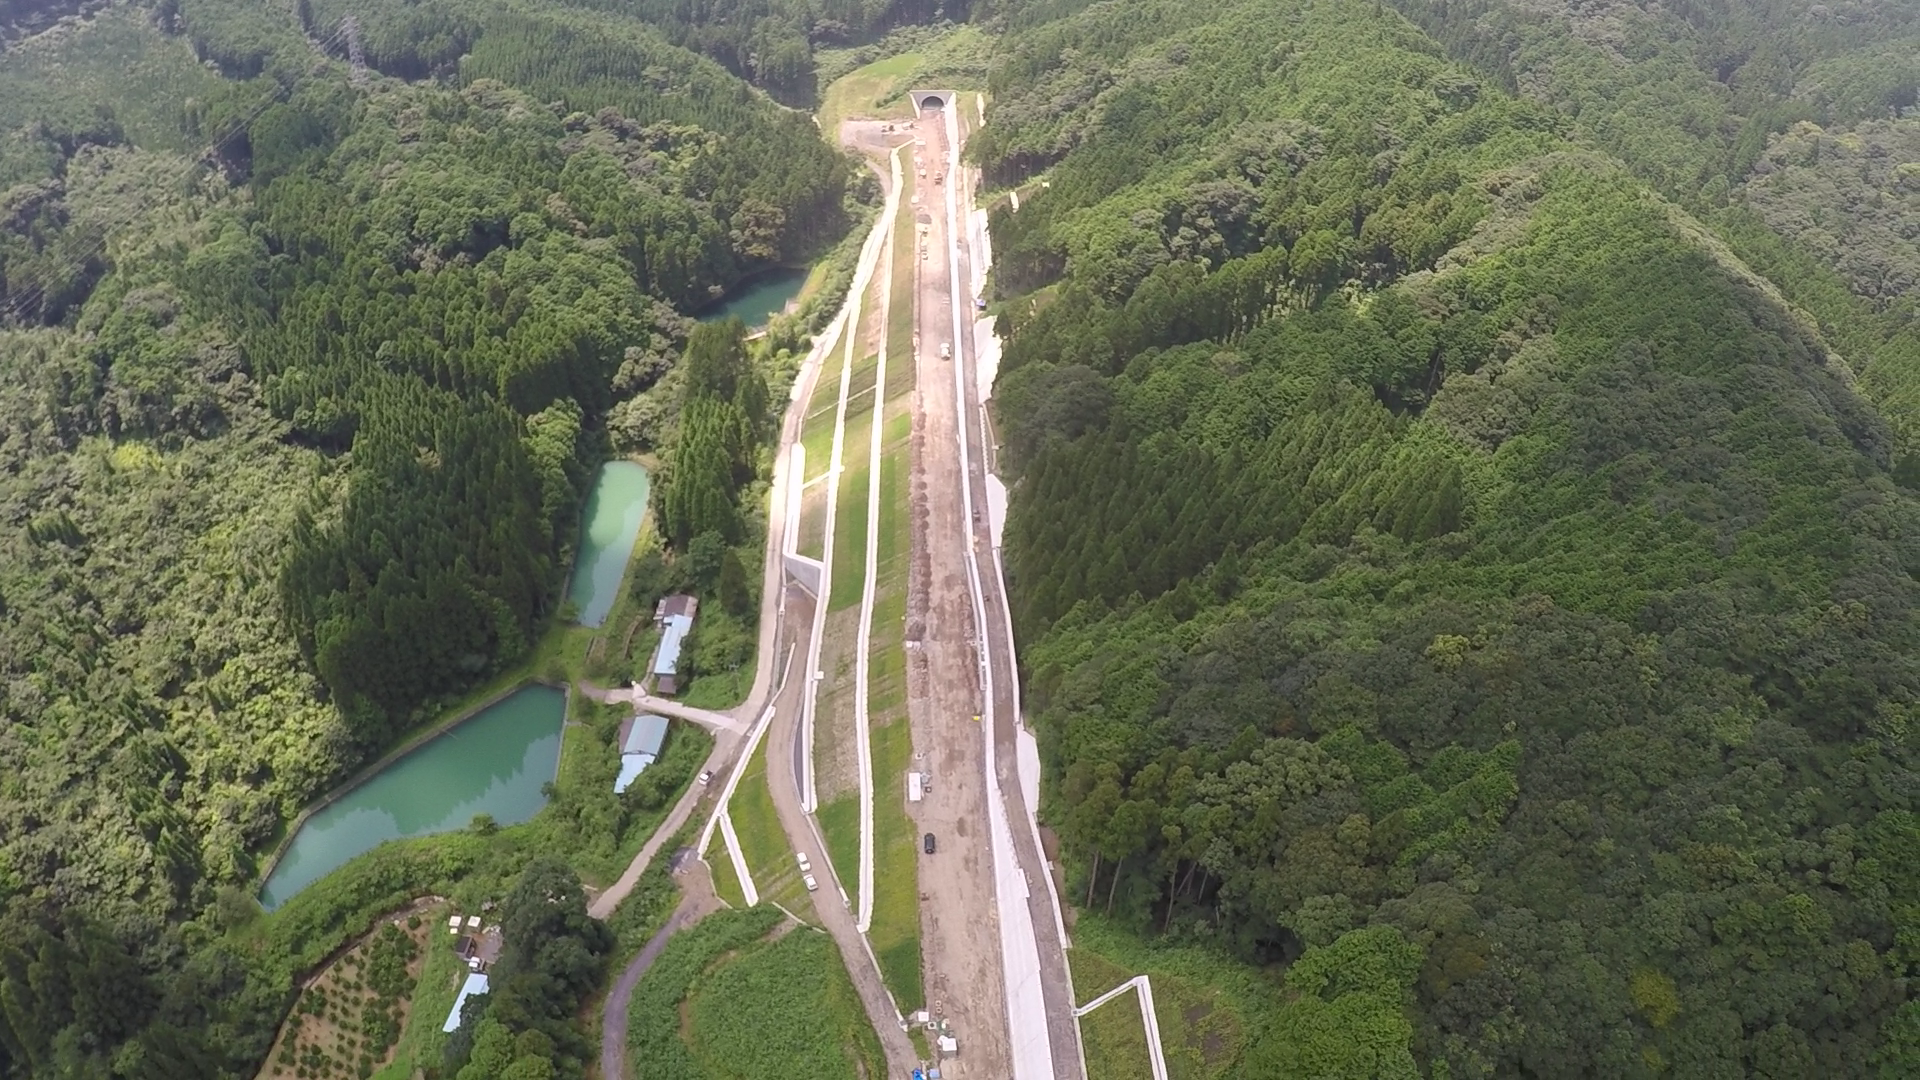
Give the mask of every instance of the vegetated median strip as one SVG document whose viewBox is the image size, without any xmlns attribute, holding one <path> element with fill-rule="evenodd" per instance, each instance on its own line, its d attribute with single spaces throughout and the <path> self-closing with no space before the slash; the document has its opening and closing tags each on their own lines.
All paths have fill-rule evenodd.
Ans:
<svg viewBox="0 0 1920 1080">
<path fill-rule="evenodd" d="M 743 853 L 729 813 L 724 810 L 718 816 L 719 831 L 727 851 L 728 857 L 747 906 L 753 906 L 759 902 L 759 895 L 751 876 L 750 868 Z"/>
<path fill-rule="evenodd" d="M 891 365 L 884 391 L 885 423 L 877 438 L 881 445 L 877 482 L 881 495 L 873 527 L 878 555 L 875 565 L 867 684 L 874 785 L 874 899 L 870 939 L 883 979 L 898 1002 L 925 1002 L 919 913 L 918 832 L 908 812 L 904 788 L 906 774 L 913 766 L 913 734 L 908 710 L 906 625 L 911 536 L 912 399 L 917 367 L 913 361 L 913 302 L 890 305 L 887 338 L 890 355 L 909 360 Z M 916 298 L 918 222 L 910 217 L 897 221 L 893 247 L 892 296 Z M 906 191 L 912 193 L 914 182 L 909 172 Z"/>
<path fill-rule="evenodd" d="M 869 704 L 870 649 L 878 554 L 878 532 L 887 358 L 887 330 L 892 308 L 891 283 L 892 259 L 882 300 L 883 328 L 876 362 L 873 406 L 870 425 L 866 529 L 860 619 L 856 645 L 855 724 L 861 816 L 858 903 L 856 927 L 862 935 L 870 931 L 872 922 L 874 879 L 874 786 Z M 900 175 L 900 152 L 897 148 L 892 156 L 894 175 Z"/>
<path fill-rule="evenodd" d="M 870 705 L 875 786 L 881 797 L 876 800 L 874 826 L 875 900 L 871 937 L 883 976 L 898 1000 L 912 1002 L 925 1000 L 920 944 L 917 830 L 907 812 L 904 786 L 906 773 L 913 767 L 913 733 L 907 709 L 905 623 L 909 512 L 905 491 L 909 469 L 909 437 L 889 441 L 881 472 L 883 498 L 880 521 L 881 548 L 874 619 L 881 632 L 871 651 Z"/>
</svg>

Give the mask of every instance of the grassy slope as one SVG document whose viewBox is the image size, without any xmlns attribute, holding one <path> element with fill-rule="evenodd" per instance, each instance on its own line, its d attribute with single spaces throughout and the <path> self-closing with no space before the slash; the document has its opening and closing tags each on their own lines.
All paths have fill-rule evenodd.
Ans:
<svg viewBox="0 0 1920 1080">
<path fill-rule="evenodd" d="M 757 943 L 719 961 L 696 981 L 684 1004 L 683 1036 L 709 1080 L 759 1080 L 765 1076 L 823 1077 L 847 1075 L 886 1076 L 882 1051 L 832 941 L 823 933 L 799 927 L 770 942 Z"/>
<path fill-rule="evenodd" d="M 766 746 L 764 740 L 749 762 L 728 806 L 746 863 L 762 902 L 776 901 L 803 917 L 809 914 L 809 899 L 783 829 L 768 786 Z M 716 841 L 715 855 L 724 858 L 724 853 Z"/>
<path fill-rule="evenodd" d="M 1083 1004 L 1137 974 L 1147 974 L 1152 981 L 1164 1051 L 1172 1080 L 1211 1080 L 1226 1073 L 1238 1059 L 1245 1044 L 1280 1004 L 1276 988 L 1231 960 L 1204 948 L 1148 944 L 1100 916 L 1083 914 L 1075 926 L 1074 948 L 1069 955 L 1077 1002 Z M 1083 1023 L 1090 1073 L 1118 1077 L 1147 1074 L 1144 1058 L 1135 1067 L 1131 1053 L 1136 1041 L 1126 1032 L 1143 1032 L 1137 1000 L 1124 995 L 1090 1014 Z M 1095 1067 L 1096 1043 L 1104 1065 Z M 1138 1035 L 1138 1048 L 1144 1053 L 1144 1034 Z"/>
<path fill-rule="evenodd" d="M 853 117 L 890 119 L 912 116 L 911 102 L 895 96 L 919 67 L 923 56 L 915 51 L 890 57 L 864 66 L 833 82 L 824 92 L 818 116 L 822 131 L 830 136 L 837 131 L 841 121 Z M 882 99 L 890 99 L 887 104 L 881 105 Z"/>
<path fill-rule="evenodd" d="M 703 855 L 710 869 L 716 895 L 727 904 L 737 907 L 745 907 L 744 892 L 720 832 L 716 829 L 707 849 Z"/>
<path fill-rule="evenodd" d="M 889 362 L 883 425 L 874 609 L 870 647 L 869 696 L 875 800 L 875 906 L 870 938 L 885 980 L 903 1007 L 924 1000 L 920 944 L 917 832 L 906 812 L 904 774 L 912 767 L 913 749 L 907 707 L 906 656 L 904 637 L 910 547 L 908 485 L 911 463 L 911 398 L 917 369 L 911 352 L 913 306 L 904 299 L 913 295 L 915 227 L 909 213 L 897 218 L 890 270 L 893 297 L 887 325 Z M 914 180 L 909 174 L 903 196 L 912 194 Z"/>
</svg>

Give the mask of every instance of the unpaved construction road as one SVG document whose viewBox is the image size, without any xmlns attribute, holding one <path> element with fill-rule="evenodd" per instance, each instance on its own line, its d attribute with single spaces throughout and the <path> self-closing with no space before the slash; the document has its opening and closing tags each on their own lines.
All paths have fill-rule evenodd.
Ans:
<svg viewBox="0 0 1920 1080">
<path fill-rule="evenodd" d="M 1017 775 L 1017 691 L 1013 648 L 988 518 L 982 404 L 974 371 L 972 255 L 965 227 L 973 209 L 971 177 L 954 169 L 958 125 L 945 107 L 924 107 L 913 125 L 919 202 L 911 208 L 926 251 L 916 255 L 915 324 L 918 337 L 913 470 L 914 577 L 908 617 L 924 621 L 923 643 L 909 664 L 916 751 L 934 774 L 935 788 L 922 815 L 945 826 L 937 854 L 921 859 L 923 946 L 931 1003 L 949 1018 L 962 1045 L 950 1076 L 1019 1080 L 1080 1080 L 1082 1069 L 1070 981 L 1044 863 Z"/>
<path fill-rule="evenodd" d="M 921 633 L 921 644 L 909 654 L 909 696 L 917 763 L 931 774 L 933 789 L 915 810 L 921 829 L 937 836 L 936 853 L 920 855 L 922 949 L 930 1013 L 948 1023 L 960 1046 L 959 1057 L 943 1064 L 943 1074 L 966 1080 L 1014 1077 L 989 818 L 975 631 L 965 560 L 965 514 L 960 498 L 953 360 L 941 358 L 942 346 L 953 349 L 948 217 L 944 211 L 945 127 L 936 109 L 913 123 L 913 163 L 918 204 L 910 206 L 916 228 L 914 315 L 917 373 L 914 399 L 909 620 Z"/>
</svg>

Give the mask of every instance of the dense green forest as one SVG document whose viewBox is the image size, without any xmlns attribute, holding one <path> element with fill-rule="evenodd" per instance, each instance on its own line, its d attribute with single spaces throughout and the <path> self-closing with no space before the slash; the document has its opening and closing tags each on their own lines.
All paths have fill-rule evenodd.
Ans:
<svg viewBox="0 0 1920 1080">
<path fill-rule="evenodd" d="M 763 463 L 770 355 L 796 340 L 749 352 L 737 322 L 699 330 L 690 315 L 757 270 L 811 260 L 837 244 L 850 224 L 849 166 L 809 121 L 627 14 L 536 4 L 359 9 L 364 76 L 351 71 L 339 12 L 213 0 L 117 6 L 10 46 L 0 63 L 0 670 L 0 1076 L 246 1076 L 265 1053 L 304 959 L 363 913 L 276 917 L 271 946 L 243 942 L 255 860 L 299 808 L 463 692 L 522 661 L 554 616 L 592 471 L 612 452 L 651 451 L 693 517 L 670 538 L 682 554 L 707 532 L 751 543 L 749 492 Z M 598 980 L 599 941 L 509 963 L 508 991 L 489 1008 L 522 1050 L 547 1048 L 563 1065 L 586 1056 L 566 1041 L 577 998 Z M 459 878 L 466 855 L 372 871 L 313 902 L 402 900 Z M 733 609 L 752 601 L 739 558 L 723 548 L 691 561 L 730 592 Z"/>
<path fill-rule="evenodd" d="M 1920 354 L 1914 346 L 1920 306 L 1913 289 L 1913 253 L 1920 234 L 1920 186 L 1911 151 L 1920 129 L 1920 7 L 1888 0 L 1831 4 L 1802 0 L 1750 0 L 1653 6 L 1593 3 L 1555 12 L 1511 0 L 1394 0 L 1395 5 L 1481 74 L 1571 117 L 1579 135 L 1614 154 L 1664 194 L 1689 208 L 1819 323 L 1825 338 L 1841 351 L 1894 428 L 1906 459 L 1920 435 Z"/>
<path fill-rule="evenodd" d="M 1912 26 L 1910 5 L 1823 5 L 1793 70 L 1846 94 L 1803 116 L 1760 115 L 1792 94 L 1690 96 L 1696 56 L 1632 4 L 1583 5 L 1580 31 L 1494 3 L 1431 5 L 1433 36 L 1370 0 L 1197 4 L 1015 4 L 974 150 L 992 183 L 1027 185 L 992 214 L 1004 358 L 995 401 L 1014 484 L 1006 554 L 1028 700 L 1047 768 L 1043 813 L 1062 834 L 1072 902 L 1179 941 L 1207 942 L 1284 977 L 1289 997 L 1236 1062 L 1242 1077 L 1902 1077 L 1920 1074 L 1920 953 L 1916 588 L 1920 503 L 1909 489 L 1899 388 L 1916 373 L 1910 292 L 1890 268 L 1878 293 L 1844 261 L 1904 266 L 1898 244 L 1863 252 L 1858 237 L 1899 235 L 1896 206 L 1825 205 L 1821 190 L 1897 189 L 1907 174 L 1871 150 L 1904 139 L 1911 54 L 1877 48 Z M 1758 55 L 1781 5 L 1667 5 Z M 1779 224 L 1799 212 L 1850 238 L 1825 248 Z M 1859 124 L 1841 137 L 1795 124 Z M 1604 45 L 1612 66 L 1575 62 Z"/>
</svg>

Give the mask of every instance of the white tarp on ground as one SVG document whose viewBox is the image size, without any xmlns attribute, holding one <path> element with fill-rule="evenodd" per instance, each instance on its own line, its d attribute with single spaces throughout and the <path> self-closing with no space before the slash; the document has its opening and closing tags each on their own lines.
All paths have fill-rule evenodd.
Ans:
<svg viewBox="0 0 1920 1080">
<path fill-rule="evenodd" d="M 480 973 L 470 973 L 467 978 L 443 1026 L 443 1033 L 451 1033 L 460 1027 L 462 1008 L 470 996 L 487 994 L 489 990 L 489 980 L 487 975 Z"/>
</svg>

